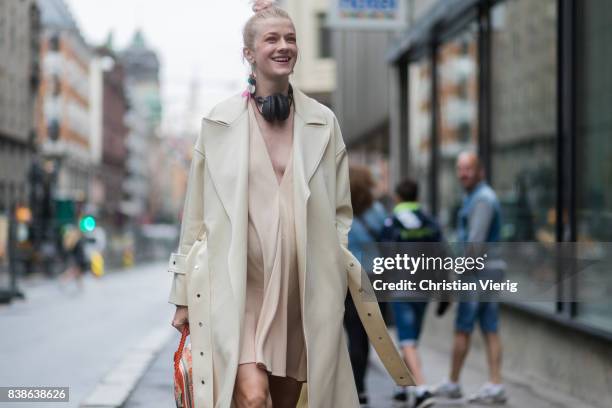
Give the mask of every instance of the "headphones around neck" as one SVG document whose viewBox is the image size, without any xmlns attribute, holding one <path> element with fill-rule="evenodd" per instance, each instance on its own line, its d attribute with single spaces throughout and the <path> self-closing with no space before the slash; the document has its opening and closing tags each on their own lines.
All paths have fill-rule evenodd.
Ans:
<svg viewBox="0 0 612 408">
<path fill-rule="evenodd" d="M 293 90 L 291 84 L 289 84 L 288 96 L 281 93 L 276 93 L 267 97 L 255 96 L 253 92 L 251 95 L 255 101 L 258 109 L 266 121 L 270 122 L 286 120 L 289 116 L 293 99 Z"/>
</svg>

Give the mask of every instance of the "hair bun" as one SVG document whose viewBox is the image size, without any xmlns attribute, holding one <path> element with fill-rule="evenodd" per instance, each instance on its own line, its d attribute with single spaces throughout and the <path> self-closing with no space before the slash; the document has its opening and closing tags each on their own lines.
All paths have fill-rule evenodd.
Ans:
<svg viewBox="0 0 612 408">
<path fill-rule="evenodd" d="M 273 0 L 254 0 L 252 10 L 256 13 L 257 13 L 266 9 L 274 5 L 275 1 Z"/>
</svg>

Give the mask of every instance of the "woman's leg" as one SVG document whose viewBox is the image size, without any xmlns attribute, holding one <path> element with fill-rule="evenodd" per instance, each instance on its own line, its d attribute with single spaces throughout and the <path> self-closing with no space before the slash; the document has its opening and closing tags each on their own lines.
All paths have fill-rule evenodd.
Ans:
<svg viewBox="0 0 612 408">
<path fill-rule="evenodd" d="M 273 408 L 295 408 L 300 396 L 302 385 L 303 384 L 289 377 L 282 377 L 269 375 L 269 382 L 270 391 L 272 399 Z"/>
<path fill-rule="evenodd" d="M 233 398 L 237 408 L 268 408 L 268 396 L 269 392 L 268 375 L 266 371 L 258 368 L 255 363 L 246 363 L 238 366 Z"/>
</svg>

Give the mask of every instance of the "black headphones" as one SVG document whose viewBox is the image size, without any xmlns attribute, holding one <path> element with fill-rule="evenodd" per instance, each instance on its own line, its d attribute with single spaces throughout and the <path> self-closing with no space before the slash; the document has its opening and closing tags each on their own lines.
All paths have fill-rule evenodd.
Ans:
<svg viewBox="0 0 612 408">
<path fill-rule="evenodd" d="M 281 93 L 277 93 L 266 97 L 256 96 L 252 95 L 260 112 L 266 121 L 270 122 L 286 120 L 289 116 L 293 99 L 293 90 L 291 84 L 289 84 L 288 96 Z"/>
</svg>

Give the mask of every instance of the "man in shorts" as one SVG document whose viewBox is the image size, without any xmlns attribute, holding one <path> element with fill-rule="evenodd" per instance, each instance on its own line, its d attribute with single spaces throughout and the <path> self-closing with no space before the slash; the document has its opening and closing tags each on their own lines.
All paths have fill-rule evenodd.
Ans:
<svg viewBox="0 0 612 408">
<path fill-rule="evenodd" d="M 470 338 L 476 322 L 478 322 L 485 341 L 489 371 L 489 381 L 482 386 L 479 391 L 469 398 L 469 402 L 489 404 L 501 404 L 506 402 L 507 398 L 501 379 L 501 370 L 502 348 L 498 330 L 499 323 L 498 319 L 499 307 L 497 302 L 461 301 L 458 306 L 456 318 L 450 378 L 434 390 L 434 395 L 449 398 L 461 398 L 463 394 L 459 382 L 460 373 L 470 346 Z M 458 213 L 458 241 L 465 243 L 497 242 L 500 238 L 501 228 L 501 213 L 499 200 L 493 190 L 484 179 L 484 172 L 477 155 L 472 152 L 463 152 L 458 156 L 456 168 L 458 178 L 466 193 L 461 207 Z"/>
</svg>

